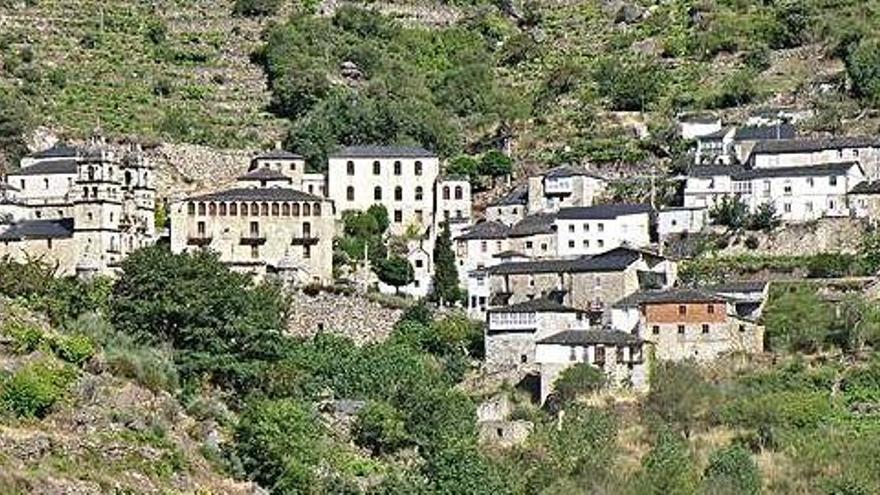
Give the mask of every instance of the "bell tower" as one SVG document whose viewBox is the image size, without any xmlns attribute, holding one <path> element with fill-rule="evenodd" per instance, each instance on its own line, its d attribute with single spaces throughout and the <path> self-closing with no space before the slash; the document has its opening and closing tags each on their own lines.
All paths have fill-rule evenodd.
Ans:
<svg viewBox="0 0 880 495">
<path fill-rule="evenodd" d="M 74 237 L 80 252 L 80 259 L 93 270 L 104 271 L 109 267 L 121 261 L 123 252 L 119 226 L 122 215 L 122 177 L 123 171 L 114 153 L 104 148 L 102 140 L 93 139 L 91 143 L 77 159 L 77 175 L 74 191 Z"/>
</svg>

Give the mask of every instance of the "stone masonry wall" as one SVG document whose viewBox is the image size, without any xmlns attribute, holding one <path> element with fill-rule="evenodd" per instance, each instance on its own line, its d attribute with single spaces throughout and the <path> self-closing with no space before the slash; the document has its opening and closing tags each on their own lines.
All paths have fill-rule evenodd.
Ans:
<svg viewBox="0 0 880 495">
<path fill-rule="evenodd" d="M 402 310 L 387 308 L 363 296 L 322 293 L 312 296 L 297 291 L 292 297 L 291 312 L 288 329 L 291 334 L 302 337 L 310 337 L 322 331 L 350 338 L 359 345 L 383 340 L 391 333 L 394 325 L 402 314 Z"/>
</svg>

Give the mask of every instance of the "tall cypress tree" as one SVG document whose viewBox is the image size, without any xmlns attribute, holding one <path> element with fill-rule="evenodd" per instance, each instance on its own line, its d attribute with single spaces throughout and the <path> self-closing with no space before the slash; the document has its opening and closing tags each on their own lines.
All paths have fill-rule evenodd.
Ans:
<svg viewBox="0 0 880 495">
<path fill-rule="evenodd" d="M 431 297 L 432 300 L 438 301 L 442 304 L 457 301 L 461 296 L 457 268 L 455 262 L 455 257 L 452 247 L 451 235 L 448 223 L 444 222 L 441 232 L 435 244 L 433 253 L 435 270 L 433 280 L 433 287 Z"/>
</svg>

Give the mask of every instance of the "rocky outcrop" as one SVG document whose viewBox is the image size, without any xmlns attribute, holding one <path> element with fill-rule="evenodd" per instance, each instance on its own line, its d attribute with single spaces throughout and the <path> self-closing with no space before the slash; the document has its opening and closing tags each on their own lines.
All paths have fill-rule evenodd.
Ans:
<svg viewBox="0 0 880 495">
<path fill-rule="evenodd" d="M 311 337 L 320 332 L 328 332 L 349 338 L 359 345 L 384 340 L 392 331 L 394 325 L 402 314 L 402 310 L 386 307 L 362 295 L 353 294 L 349 295 L 323 292 L 315 295 L 309 295 L 302 292 L 292 294 L 291 315 L 288 328 L 291 334 L 302 337 Z"/>
</svg>

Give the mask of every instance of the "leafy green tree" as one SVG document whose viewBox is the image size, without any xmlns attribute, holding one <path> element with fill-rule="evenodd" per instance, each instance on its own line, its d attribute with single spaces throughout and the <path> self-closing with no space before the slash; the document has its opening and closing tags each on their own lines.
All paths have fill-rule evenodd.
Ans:
<svg viewBox="0 0 880 495">
<path fill-rule="evenodd" d="M 380 280 L 384 283 L 394 287 L 398 292 L 400 288 L 409 284 L 414 280 L 414 270 L 410 262 L 405 257 L 398 255 L 392 255 L 387 258 L 379 262 L 376 272 Z"/>
<path fill-rule="evenodd" d="M 688 444 L 678 433 L 665 429 L 660 432 L 652 449 L 642 460 L 642 470 L 640 478 L 642 485 L 639 492 L 661 495 L 688 495 L 696 492 L 697 479 L 692 460 L 688 450 Z"/>
<path fill-rule="evenodd" d="M 776 23 L 776 28 L 771 34 L 770 44 L 774 48 L 792 48 L 800 46 L 807 41 L 812 21 L 812 14 L 809 3 L 797 0 L 779 0 L 774 3 L 773 12 Z"/>
<path fill-rule="evenodd" d="M 880 310 L 875 303 L 866 300 L 863 296 L 849 293 L 837 307 L 838 318 L 834 325 L 837 329 L 837 343 L 844 349 L 857 353 L 863 350 L 865 343 L 874 344 L 880 342 Z"/>
<path fill-rule="evenodd" d="M 31 126 L 32 118 L 26 106 L 18 94 L 0 87 L 0 175 L 9 170 L 16 161 L 27 152 L 24 140 L 24 135 Z"/>
<path fill-rule="evenodd" d="M 410 444 L 412 439 L 406 429 L 406 419 L 402 413 L 392 405 L 383 401 L 375 401 L 369 403 L 359 412 L 353 429 L 354 437 L 358 445 L 369 448 L 376 454 L 390 454 Z"/>
<path fill-rule="evenodd" d="M 703 475 L 703 492 L 721 495 L 727 494 L 732 495 L 758 495 L 761 491 L 761 481 L 758 466 L 752 458 L 750 452 L 740 445 L 733 445 L 713 453 Z"/>
<path fill-rule="evenodd" d="M 600 95 L 608 100 L 612 109 L 623 111 L 643 111 L 659 97 L 663 84 L 661 77 L 663 71 L 651 60 L 639 57 L 607 56 L 599 61 L 593 73 L 593 77 Z"/>
<path fill-rule="evenodd" d="M 733 230 L 739 230 L 745 227 L 748 217 L 748 206 L 737 197 L 725 196 L 710 209 L 709 214 L 715 224 L 725 226 Z"/>
<path fill-rule="evenodd" d="M 473 178 L 477 176 L 479 169 L 479 162 L 473 157 L 469 155 L 458 155 L 449 161 L 446 168 L 446 173 L 452 175 L 459 175 Z"/>
<path fill-rule="evenodd" d="M 748 215 L 746 222 L 746 228 L 750 230 L 761 230 L 767 232 L 771 231 L 779 226 L 781 221 L 772 202 L 761 203 L 754 213 Z"/>
<path fill-rule="evenodd" d="M 481 175 L 489 176 L 494 178 L 509 175 L 512 171 L 512 167 L 513 163 L 512 159 L 500 151 L 496 150 L 490 150 L 482 155 L 479 162 L 478 171 Z"/>
<path fill-rule="evenodd" d="M 603 374 L 595 367 L 586 363 L 579 363 L 568 368 L 561 373 L 554 384 L 555 392 L 559 398 L 564 403 L 569 403 L 576 399 L 579 395 L 595 392 L 599 390 L 604 386 L 605 378 Z"/>
<path fill-rule="evenodd" d="M 763 317 L 770 344 L 775 349 L 785 348 L 792 351 L 815 352 L 827 336 L 831 326 L 833 313 L 825 302 L 821 300 L 815 291 L 808 288 L 802 288 L 783 292 L 770 299 L 763 313 Z"/>
<path fill-rule="evenodd" d="M 758 91 L 755 82 L 758 76 L 752 68 L 746 68 L 732 73 L 723 78 L 718 86 L 714 91 L 710 92 L 705 104 L 706 107 L 720 109 L 738 107 L 752 102 L 758 95 Z"/>
<path fill-rule="evenodd" d="M 880 38 L 865 38 L 860 41 L 848 55 L 845 60 L 847 72 L 852 84 L 852 90 L 857 97 L 875 106 L 880 105 Z"/>
<path fill-rule="evenodd" d="M 442 305 L 456 303 L 461 297 L 461 291 L 459 285 L 458 270 L 455 261 L 455 255 L 452 248 L 451 234 L 448 223 L 444 222 L 440 234 L 437 239 L 434 248 L 433 254 L 435 273 L 434 271 L 431 299 L 438 302 Z"/>
<path fill-rule="evenodd" d="M 711 408 L 714 398 L 713 389 L 702 376 L 694 363 L 686 361 L 684 362 L 664 362 L 658 363 L 651 377 L 651 387 L 645 406 L 648 412 L 658 417 L 675 430 L 682 432 L 685 436 L 689 436 L 695 425 L 706 417 Z"/>
</svg>

